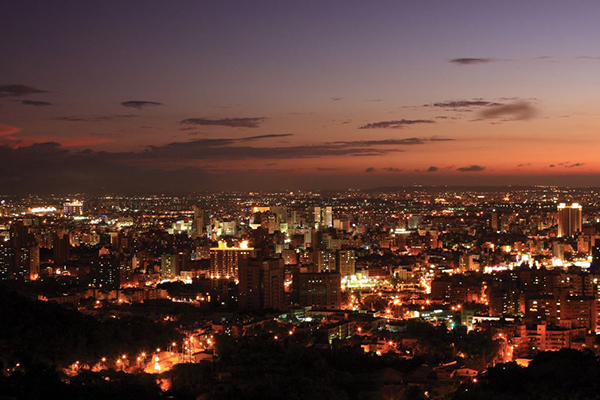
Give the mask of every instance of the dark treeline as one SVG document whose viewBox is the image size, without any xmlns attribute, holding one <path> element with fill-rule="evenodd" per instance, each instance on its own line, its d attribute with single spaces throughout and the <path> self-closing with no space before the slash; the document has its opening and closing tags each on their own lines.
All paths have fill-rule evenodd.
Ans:
<svg viewBox="0 0 600 400">
<path fill-rule="evenodd" d="M 122 354 L 134 354 L 163 346 L 171 341 L 180 339 L 180 335 L 169 325 L 157 324 L 146 318 L 138 317 L 109 318 L 102 321 L 74 310 L 49 302 L 36 301 L 19 295 L 13 292 L 1 292 L 0 297 L 0 362 L 9 367 L 19 362 L 22 366 L 31 366 L 41 364 L 53 367 L 64 367 L 78 360 L 83 364 L 95 364 L 103 357 L 113 359 Z"/>
<path fill-rule="evenodd" d="M 557 352 L 546 352 L 538 354 L 532 361 L 527 368 L 520 367 L 515 363 L 500 364 L 487 370 L 479 379 L 479 383 L 465 385 L 458 389 L 452 396 L 452 400 L 577 400 L 585 400 L 600 399 L 600 360 L 592 352 L 582 352 L 570 349 L 563 349 Z"/>
</svg>

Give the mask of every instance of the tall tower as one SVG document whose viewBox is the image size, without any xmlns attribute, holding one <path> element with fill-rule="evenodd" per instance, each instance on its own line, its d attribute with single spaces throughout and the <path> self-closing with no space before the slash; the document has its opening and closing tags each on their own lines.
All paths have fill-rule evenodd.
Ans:
<svg viewBox="0 0 600 400">
<path fill-rule="evenodd" d="M 250 258 L 241 260 L 239 270 L 239 307 L 243 310 L 257 310 L 266 309 L 281 310 L 284 306 L 284 289 L 285 273 L 282 259 L 265 259 Z"/>
<path fill-rule="evenodd" d="M 558 204 L 558 237 L 571 237 L 582 230 L 582 206 L 577 203 L 572 203 L 570 206 L 563 203 Z"/>
<path fill-rule="evenodd" d="M 192 227 L 194 236 L 202 236 L 207 232 L 207 227 L 210 223 L 210 215 L 208 211 L 201 208 L 195 205 L 193 206 L 194 218 Z"/>
</svg>

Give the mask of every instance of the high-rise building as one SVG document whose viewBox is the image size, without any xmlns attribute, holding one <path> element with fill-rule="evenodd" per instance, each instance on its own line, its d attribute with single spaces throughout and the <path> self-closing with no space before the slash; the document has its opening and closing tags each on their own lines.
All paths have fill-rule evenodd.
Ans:
<svg viewBox="0 0 600 400">
<path fill-rule="evenodd" d="M 341 275 L 343 277 L 355 274 L 355 270 L 356 258 L 354 250 L 337 250 L 337 270 Z"/>
<path fill-rule="evenodd" d="M 92 270 L 92 274 L 94 286 L 98 288 L 103 288 L 114 289 L 119 288 L 120 284 L 119 279 L 120 279 L 119 266 L 118 260 L 116 258 L 109 255 L 105 255 L 93 260 L 91 264 Z"/>
<path fill-rule="evenodd" d="M 40 261 L 39 252 L 39 247 L 33 235 L 29 232 L 28 227 L 21 223 L 11 225 L 11 245 L 14 258 L 11 264 L 11 269 L 9 272 L 9 278 L 27 281 L 38 279 L 39 274 Z"/>
<path fill-rule="evenodd" d="M 315 223 L 315 226 L 320 226 L 322 221 L 322 217 L 321 208 L 320 206 L 315 206 L 313 212 L 313 219 Z"/>
<path fill-rule="evenodd" d="M 284 307 L 284 285 L 285 273 L 282 259 L 266 259 L 248 258 L 240 261 L 239 272 L 239 308 L 243 310 L 259 310 L 263 309 L 282 310 Z"/>
<path fill-rule="evenodd" d="M 256 257 L 256 252 L 254 248 L 248 247 L 248 243 L 245 241 L 236 247 L 228 247 L 225 242 L 219 242 L 219 246 L 215 248 L 210 248 L 210 273 L 212 278 L 238 278 L 238 269 L 241 261 L 248 258 Z"/>
<path fill-rule="evenodd" d="M 499 217 L 498 212 L 494 210 L 491 214 L 491 220 L 490 222 L 492 231 L 495 232 L 499 231 Z"/>
<path fill-rule="evenodd" d="M 572 203 L 571 206 L 561 202 L 558 206 L 558 237 L 571 237 L 582 230 L 582 208 L 580 204 L 576 203 Z"/>
<path fill-rule="evenodd" d="M 336 257 L 335 252 L 327 250 L 315 250 L 313 254 L 313 261 L 315 266 L 316 272 L 331 271 L 336 271 Z"/>
<path fill-rule="evenodd" d="M 293 277 L 293 300 L 301 306 L 311 306 L 316 308 L 337 309 L 341 308 L 341 275 L 337 272 L 311 273 L 303 273 L 296 271 Z"/>
<path fill-rule="evenodd" d="M 0 280 L 5 280 L 10 278 L 10 274 L 13 270 L 14 258 L 14 252 L 12 247 L 7 243 L 9 242 L 5 242 L 0 245 Z"/>
<path fill-rule="evenodd" d="M 326 206 L 323 210 L 323 219 L 322 219 L 324 227 L 332 227 L 333 225 L 333 211 L 331 206 Z"/>
<path fill-rule="evenodd" d="M 321 206 L 315 206 L 313 212 L 313 219 L 316 226 L 323 227 L 333 227 L 333 211 L 331 206 L 319 207 Z"/>
<path fill-rule="evenodd" d="M 78 216 L 83 215 L 84 208 L 83 202 L 79 201 L 72 201 L 63 204 L 63 214 L 69 216 Z"/>
<path fill-rule="evenodd" d="M 207 234 L 207 228 L 210 224 L 210 215 L 208 211 L 199 207 L 195 205 L 193 207 L 194 215 L 194 219 L 192 225 L 193 236 L 201 236 Z"/>
<path fill-rule="evenodd" d="M 70 254 L 70 239 L 68 234 L 58 234 L 54 236 L 53 243 L 53 260 L 55 265 L 63 265 L 69 260 Z"/>
<path fill-rule="evenodd" d="M 185 269 L 185 265 L 187 260 L 186 254 L 182 253 L 178 253 L 176 254 L 163 254 L 161 257 L 161 278 L 166 279 L 171 279 L 179 276 L 181 271 Z"/>
</svg>

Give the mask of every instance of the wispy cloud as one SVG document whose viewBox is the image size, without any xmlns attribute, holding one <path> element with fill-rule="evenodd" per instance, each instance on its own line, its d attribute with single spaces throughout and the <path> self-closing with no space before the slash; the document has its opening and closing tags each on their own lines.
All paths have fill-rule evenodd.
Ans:
<svg viewBox="0 0 600 400">
<path fill-rule="evenodd" d="M 430 104 L 425 104 L 424 107 L 430 107 L 449 108 L 453 109 L 458 108 L 481 107 L 485 107 L 498 106 L 503 105 L 500 103 L 478 99 L 476 100 L 456 100 L 441 102 Z"/>
<path fill-rule="evenodd" d="M 47 93 L 47 91 L 38 89 L 30 86 L 18 84 L 10 84 L 6 85 L 0 85 L 0 97 L 15 97 L 29 95 L 34 94 L 38 94 Z"/>
<path fill-rule="evenodd" d="M 267 119 L 264 117 L 249 117 L 241 118 L 237 117 L 233 118 L 219 118 L 213 119 L 211 118 L 202 117 L 198 118 L 190 118 L 180 121 L 181 124 L 197 125 L 202 126 L 222 126 L 238 128 L 257 128 Z"/>
<path fill-rule="evenodd" d="M 436 122 L 432 120 L 421 120 L 423 119 L 416 120 L 402 119 L 400 120 L 394 120 L 375 122 L 360 126 L 359 129 L 399 129 L 403 128 L 407 126 L 419 124 L 433 124 Z"/>
<path fill-rule="evenodd" d="M 39 107 L 49 106 L 53 104 L 52 103 L 43 101 L 27 100 L 24 100 L 20 101 L 20 104 L 25 105 Z"/>
<path fill-rule="evenodd" d="M 125 107 L 131 108 L 140 109 L 147 107 L 159 106 L 163 105 L 163 104 L 159 102 L 150 101 L 130 100 L 132 101 L 127 101 L 121 102 L 121 105 Z"/>
<path fill-rule="evenodd" d="M 527 120 L 533 118 L 538 112 L 536 108 L 528 102 L 524 101 L 522 101 L 509 104 L 504 104 L 479 111 L 479 118 L 487 119 L 503 117 L 509 120 Z"/>
<path fill-rule="evenodd" d="M 66 116 L 55 118 L 59 121 L 76 122 L 99 122 L 115 120 L 133 118 L 139 116 L 132 114 L 126 114 L 124 115 L 112 115 L 90 116 Z"/>
<path fill-rule="evenodd" d="M 353 146 L 401 146 L 420 145 L 424 144 L 428 142 L 438 142 L 453 141 L 456 139 L 448 138 L 424 138 L 410 137 L 412 138 L 398 139 L 385 139 L 379 140 L 357 141 L 345 141 L 333 142 L 339 144 L 343 144 Z"/>
<path fill-rule="evenodd" d="M 574 164 L 565 165 L 565 168 L 574 168 L 581 167 L 585 165 L 585 163 L 572 163 Z"/>
<path fill-rule="evenodd" d="M 466 66 L 467 65 L 476 65 L 490 63 L 500 61 L 500 60 L 493 58 L 455 58 L 448 61 L 451 63 L 458 65 Z"/>
<path fill-rule="evenodd" d="M 471 166 L 466 166 L 458 168 L 457 169 L 458 171 L 465 172 L 480 172 L 486 169 L 485 168 L 484 166 L 476 165 L 469 165 Z"/>
</svg>

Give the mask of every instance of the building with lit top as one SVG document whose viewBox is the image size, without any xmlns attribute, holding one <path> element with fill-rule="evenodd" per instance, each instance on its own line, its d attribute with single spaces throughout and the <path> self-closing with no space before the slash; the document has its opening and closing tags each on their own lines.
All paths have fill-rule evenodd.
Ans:
<svg viewBox="0 0 600 400">
<path fill-rule="evenodd" d="M 210 248 L 210 274 L 212 278 L 230 278 L 237 279 L 240 262 L 248 258 L 256 257 L 256 253 L 255 249 L 248 246 L 248 242 L 246 241 L 241 242 L 239 246 L 228 247 L 226 242 L 220 241 L 218 247 Z"/>
<path fill-rule="evenodd" d="M 558 204 L 558 237 L 571 237 L 582 230 L 582 208 L 580 204 L 576 203 L 572 203 L 570 206 L 563 203 Z"/>
<path fill-rule="evenodd" d="M 83 215 L 83 202 L 79 201 L 72 201 L 70 202 L 64 203 L 63 208 L 63 214 L 69 216 L 79 216 Z"/>
</svg>

